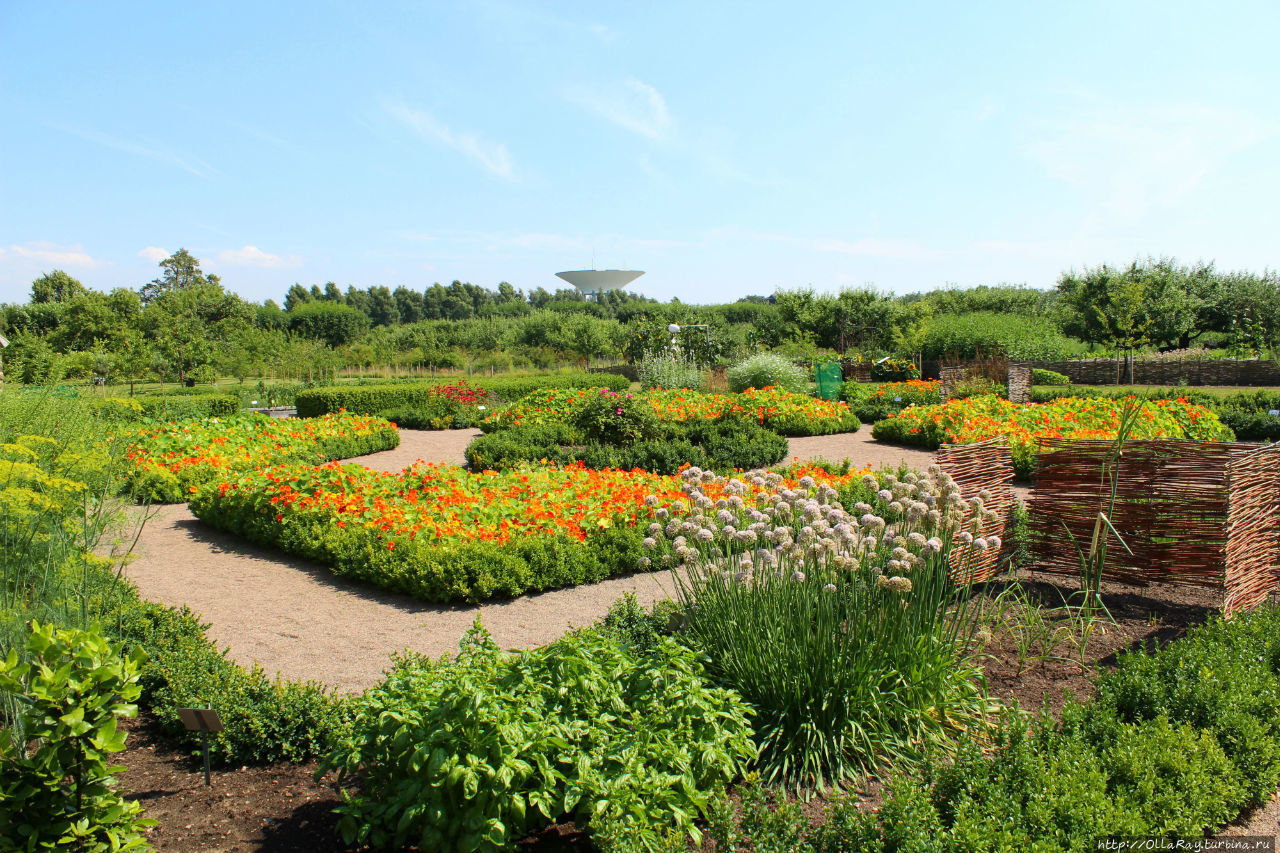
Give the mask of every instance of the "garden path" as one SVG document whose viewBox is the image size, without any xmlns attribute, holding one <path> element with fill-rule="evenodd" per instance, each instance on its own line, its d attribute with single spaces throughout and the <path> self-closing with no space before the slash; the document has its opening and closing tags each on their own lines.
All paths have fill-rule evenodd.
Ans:
<svg viewBox="0 0 1280 853">
<path fill-rule="evenodd" d="M 210 636 L 242 664 L 256 663 L 287 678 L 320 680 L 342 691 L 361 691 L 379 680 L 391 652 L 408 647 L 433 656 L 456 650 L 458 640 L 478 616 L 503 648 L 529 647 L 553 640 L 570 626 L 594 623 L 623 593 L 634 592 L 645 605 L 673 594 L 670 573 L 639 574 L 598 583 L 479 605 L 436 605 L 340 580 L 323 567 L 206 527 L 183 504 L 161 507 L 146 524 L 127 572 L 144 597 L 172 605 L 186 604 L 211 626 Z M 875 444 L 866 427 L 858 433 L 791 440 L 791 455 L 797 458 L 853 459 L 857 465 L 897 464 L 901 460 L 920 468 L 932 462 L 932 453 Z M 417 460 L 461 464 L 463 450 L 477 430 L 431 432 L 403 430 L 400 448 L 351 460 L 384 470 L 398 470 Z"/>
</svg>

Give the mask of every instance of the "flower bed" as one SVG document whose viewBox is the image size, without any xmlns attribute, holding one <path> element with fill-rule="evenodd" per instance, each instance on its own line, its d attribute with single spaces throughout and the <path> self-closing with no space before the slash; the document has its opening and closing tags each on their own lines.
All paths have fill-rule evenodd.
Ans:
<svg viewBox="0 0 1280 853">
<path fill-rule="evenodd" d="M 826 401 L 768 386 L 763 389 L 749 389 L 739 394 L 711 394 L 688 390 L 655 390 L 638 394 L 636 398 L 650 405 L 660 420 L 674 422 L 697 420 L 712 420 L 727 416 L 753 421 L 775 432 L 789 436 L 818 435 L 852 431 L 860 428 L 860 422 L 846 403 Z M 601 389 L 591 389 L 545 389 L 531 393 L 515 404 L 486 418 L 480 427 L 487 432 L 513 427 L 566 423 Z"/>
<path fill-rule="evenodd" d="M 286 465 L 258 471 L 244 471 L 202 485 L 191 499 L 191 510 L 208 524 L 331 566 L 336 573 L 434 601 L 478 600 L 595 581 L 648 566 L 642 547 L 643 532 L 636 526 L 655 517 L 649 504 L 680 497 L 680 483 L 676 478 L 632 471 L 548 467 L 471 473 L 455 467 L 419 464 L 396 474 L 336 463 L 320 466 Z M 808 476 L 838 486 L 852 478 L 801 468 L 786 479 Z"/>
<path fill-rule="evenodd" d="M 841 388 L 842 399 L 846 400 L 859 419 L 865 422 L 873 422 L 897 413 L 910 406 L 937 404 L 943 402 L 940 380 L 922 380 L 914 379 L 902 382 L 892 382 L 879 384 L 847 383 Z"/>
<path fill-rule="evenodd" d="M 1234 438 L 1212 410 L 1180 400 L 1148 401 L 1105 399 L 1065 398 L 1049 403 L 1016 404 L 995 396 L 982 396 L 930 406 L 914 406 L 874 424 L 873 437 L 887 442 L 936 448 L 944 444 L 969 444 L 1004 435 L 1010 442 L 1016 474 L 1026 478 L 1033 468 L 1037 442 L 1039 438 L 1114 439 L 1126 401 L 1133 401 L 1142 409 L 1131 437 L 1135 439 L 1158 438 L 1180 438 L 1220 441 Z"/>
<path fill-rule="evenodd" d="M 355 415 L 342 412 L 311 419 L 279 419 L 251 413 L 232 417 L 177 422 L 126 432 L 129 491 L 136 499 L 168 503 L 181 502 L 202 484 L 234 470 L 252 469 L 292 462 L 311 464 L 398 447 L 399 437 L 395 424 L 381 418 Z"/>
</svg>

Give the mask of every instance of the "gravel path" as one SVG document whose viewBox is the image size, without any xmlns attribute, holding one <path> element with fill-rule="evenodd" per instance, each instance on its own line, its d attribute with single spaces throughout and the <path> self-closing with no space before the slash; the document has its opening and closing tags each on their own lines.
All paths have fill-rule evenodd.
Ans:
<svg viewBox="0 0 1280 853">
<path fill-rule="evenodd" d="M 673 594 L 669 573 L 639 574 L 598 583 L 479 605 L 435 605 L 340 580 L 323 567 L 206 527 L 183 504 L 161 508 L 145 528 L 127 573 L 146 598 L 174 605 L 186 604 L 211 626 L 210 635 L 242 664 L 256 663 L 287 678 L 320 680 L 342 691 L 360 691 L 377 682 L 393 651 L 410 648 L 433 656 L 455 651 L 459 639 L 478 615 L 501 647 L 520 648 L 549 642 L 570 627 L 594 623 L 623 593 L 634 592 L 645 605 Z M 932 461 L 932 453 L 875 444 L 866 426 L 857 433 L 790 440 L 793 458 L 853 459 L 858 466 L 907 463 L 923 468 Z M 378 469 L 396 471 L 417 460 L 462 464 L 465 445 L 478 433 L 475 429 L 433 432 L 402 430 L 400 447 L 354 460 Z"/>
</svg>

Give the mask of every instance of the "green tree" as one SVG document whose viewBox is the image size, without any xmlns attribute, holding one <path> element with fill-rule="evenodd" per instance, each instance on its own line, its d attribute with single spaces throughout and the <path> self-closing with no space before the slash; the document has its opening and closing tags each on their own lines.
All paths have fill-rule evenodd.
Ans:
<svg viewBox="0 0 1280 853">
<path fill-rule="evenodd" d="M 162 272 L 161 276 L 144 285 L 139 292 L 144 306 L 167 294 L 207 285 L 220 285 L 220 279 L 216 274 L 205 275 L 200 267 L 199 261 L 184 248 L 180 248 L 168 258 L 159 262 Z"/>
<path fill-rule="evenodd" d="M 31 303 L 66 303 L 88 292 L 86 287 L 79 281 L 64 271 L 56 269 L 39 277 L 32 283 L 31 292 Z"/>
</svg>

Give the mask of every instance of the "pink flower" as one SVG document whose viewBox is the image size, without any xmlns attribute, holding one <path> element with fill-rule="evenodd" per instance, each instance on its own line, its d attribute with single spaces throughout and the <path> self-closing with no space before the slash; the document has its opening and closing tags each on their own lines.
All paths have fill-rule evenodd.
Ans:
<svg viewBox="0 0 1280 853">
<path fill-rule="evenodd" d="M 616 411 L 617 414 L 622 414 L 622 409 L 620 408 L 619 407 Z"/>
</svg>

